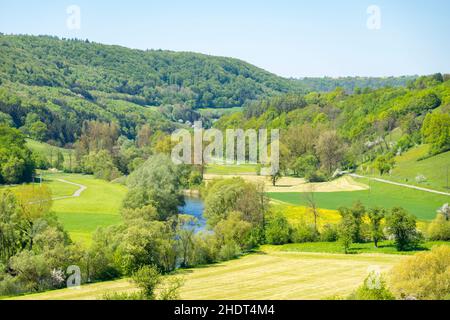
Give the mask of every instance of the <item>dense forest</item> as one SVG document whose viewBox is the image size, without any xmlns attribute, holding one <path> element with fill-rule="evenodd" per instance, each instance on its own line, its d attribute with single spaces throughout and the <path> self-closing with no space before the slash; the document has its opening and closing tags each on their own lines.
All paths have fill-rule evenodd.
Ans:
<svg viewBox="0 0 450 320">
<path fill-rule="evenodd" d="M 408 88 L 385 88 L 349 94 L 340 87 L 329 93 L 318 93 L 314 92 L 304 95 L 290 94 L 249 103 L 244 107 L 243 111 L 224 116 L 215 123 L 215 127 L 222 130 L 233 128 L 257 129 L 262 128 L 277 128 L 282 130 L 281 139 L 281 166 L 283 173 L 304 177 L 311 181 L 322 181 L 332 178 L 336 170 L 353 170 L 363 164 L 372 164 L 382 175 L 389 172 L 394 167 L 393 158 L 416 145 L 430 144 L 429 154 L 433 155 L 450 150 L 450 79 L 448 75 L 423 76 L 408 84 Z"/>
<path fill-rule="evenodd" d="M 320 78 L 307 77 L 296 80 L 298 85 L 300 85 L 307 92 L 311 91 L 324 92 L 332 91 L 338 87 L 343 88 L 348 93 L 357 93 L 369 89 L 377 89 L 385 87 L 395 87 L 406 86 L 417 78 L 417 76 L 403 76 L 399 77 L 346 77 L 332 78 L 328 77 Z"/>
<path fill-rule="evenodd" d="M 193 53 L 156 50 L 141 51 L 115 46 L 110 46 L 78 40 L 61 40 L 53 37 L 4 36 L 0 37 L 1 55 L 0 78 L 32 86 L 60 87 L 73 89 L 78 93 L 95 90 L 111 93 L 133 95 L 137 104 L 158 106 L 164 104 L 186 103 L 194 107 L 233 107 L 242 105 L 247 99 L 255 99 L 270 94 L 284 92 L 294 89 L 295 83 L 236 59 L 216 57 Z"/>
<path fill-rule="evenodd" d="M 242 107 L 250 102 L 288 93 L 302 94 L 312 91 L 331 91 L 338 87 L 343 87 L 347 93 L 386 86 L 402 86 L 415 77 L 385 78 L 302 79 L 298 80 L 282 78 L 239 60 L 193 53 L 156 50 L 141 51 L 78 40 L 62 39 L 46 36 L 9 36 L 0 34 L 0 121 L 9 123 L 17 128 L 25 127 L 29 134 L 35 139 L 62 146 L 73 143 L 80 135 L 83 122 L 93 120 L 118 123 L 121 133 L 129 138 L 136 138 L 136 128 L 146 123 L 168 133 L 180 122 L 189 124 L 201 118 L 207 126 L 212 120 L 197 109 Z"/>
</svg>

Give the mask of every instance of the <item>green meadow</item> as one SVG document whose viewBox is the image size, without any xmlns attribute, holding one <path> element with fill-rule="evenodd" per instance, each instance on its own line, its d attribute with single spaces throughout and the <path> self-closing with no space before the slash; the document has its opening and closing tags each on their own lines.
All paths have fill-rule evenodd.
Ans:
<svg viewBox="0 0 450 320">
<path fill-rule="evenodd" d="M 56 214 L 74 241 L 89 244 L 91 240 L 93 232 L 99 227 L 106 227 L 111 225 L 121 223 L 121 217 L 119 213 L 122 200 L 126 193 L 126 187 L 97 179 L 87 175 L 67 174 L 44 174 L 45 181 L 52 190 L 58 190 L 54 197 L 72 195 L 79 187 L 57 181 L 61 179 L 86 186 L 88 188 L 78 197 L 69 198 L 54 201 L 52 209 Z M 65 190 L 64 195 L 59 188 L 61 187 Z"/>
<path fill-rule="evenodd" d="M 396 157 L 396 166 L 392 171 L 391 175 L 387 176 L 387 179 L 402 183 L 406 183 L 426 188 L 429 188 L 450 193 L 450 189 L 447 188 L 450 183 L 450 151 L 432 157 L 426 158 L 429 147 L 428 144 L 412 149 L 400 156 Z M 419 184 L 416 180 L 416 176 L 422 175 L 427 179 Z"/>
<path fill-rule="evenodd" d="M 230 165 L 224 165 L 210 164 L 207 168 L 206 173 L 210 174 L 225 175 L 229 175 L 250 174 L 256 174 L 256 172 L 257 166 L 252 164 Z"/>
<path fill-rule="evenodd" d="M 421 220 L 429 221 L 435 218 L 437 209 L 445 203 L 450 202 L 450 196 L 441 195 L 389 184 L 362 178 L 354 180 L 370 185 L 370 189 L 362 191 L 342 192 L 329 192 L 315 193 L 315 198 L 320 208 L 335 210 L 345 206 L 352 206 L 355 202 L 359 201 L 368 207 L 381 207 L 389 209 L 393 207 L 399 206 L 404 208 Z M 307 199 L 300 193 L 268 193 L 269 197 L 273 199 L 295 205 L 303 206 L 307 206 Z"/>
</svg>

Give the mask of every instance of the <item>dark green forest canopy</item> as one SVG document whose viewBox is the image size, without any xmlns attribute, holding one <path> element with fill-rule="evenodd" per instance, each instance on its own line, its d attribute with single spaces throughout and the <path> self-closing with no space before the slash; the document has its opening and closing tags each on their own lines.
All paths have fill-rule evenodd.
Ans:
<svg viewBox="0 0 450 320">
<path fill-rule="evenodd" d="M 175 129 L 181 121 L 185 123 L 201 119 L 208 123 L 196 109 L 205 108 L 226 108 L 246 106 L 253 102 L 286 95 L 297 96 L 292 103 L 301 102 L 303 98 L 299 97 L 313 90 L 331 91 L 340 86 L 346 93 L 357 92 L 367 93 L 372 88 L 387 86 L 402 86 L 415 77 L 385 78 L 310 78 L 297 80 L 280 77 L 237 59 L 210 56 L 196 53 L 155 50 L 137 50 L 79 40 L 60 39 L 48 36 L 4 35 L 0 34 L 0 120 L 17 128 L 35 128 L 35 139 L 61 145 L 73 143 L 78 138 L 84 121 L 93 120 L 118 123 L 122 134 L 130 138 L 135 138 L 138 128 L 147 123 L 155 130 L 169 132 Z M 298 108 L 304 105 L 291 106 L 287 108 Z M 27 123 L 31 118 L 34 123 Z"/>
<path fill-rule="evenodd" d="M 0 37 L 0 78 L 33 86 L 63 87 L 90 98 L 86 91 L 96 90 L 112 93 L 126 94 L 136 96 L 135 101 L 143 105 L 156 105 L 180 103 L 187 103 L 196 108 L 215 107 L 232 107 L 241 106 L 245 101 L 258 99 L 270 95 L 287 92 L 331 91 L 340 86 L 350 92 L 357 88 L 377 88 L 385 86 L 403 86 L 415 77 L 383 78 L 306 78 L 298 80 L 286 79 L 275 75 L 237 59 L 211 56 L 196 53 L 155 50 L 144 51 L 77 40 L 61 40 L 55 37 L 43 36 L 4 36 Z"/>
<path fill-rule="evenodd" d="M 140 51 L 117 46 L 112 46 L 77 40 L 60 40 L 54 37 L 40 36 L 0 36 L 0 77 L 6 80 L 32 86 L 44 86 L 68 88 L 83 95 L 85 91 L 96 90 L 106 92 L 133 95 L 139 104 L 156 106 L 164 104 L 187 103 L 194 107 L 230 107 L 241 106 L 247 99 L 256 99 L 266 95 L 285 92 L 296 89 L 295 83 L 236 59 L 210 56 L 195 53 L 154 50 Z"/>
</svg>

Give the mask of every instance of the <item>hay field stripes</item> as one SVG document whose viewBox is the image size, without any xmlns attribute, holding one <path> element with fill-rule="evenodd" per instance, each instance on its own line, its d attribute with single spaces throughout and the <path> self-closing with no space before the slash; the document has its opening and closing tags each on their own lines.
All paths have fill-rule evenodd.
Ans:
<svg viewBox="0 0 450 320">
<path fill-rule="evenodd" d="M 369 186 L 360 182 L 355 181 L 351 176 L 347 175 L 331 181 L 318 183 L 307 183 L 304 178 L 291 177 L 287 176 L 283 177 L 277 182 L 276 186 L 273 186 L 271 180 L 266 176 L 260 176 L 253 174 L 229 174 L 225 175 L 221 174 L 210 174 L 208 173 L 204 175 L 204 180 L 207 182 L 217 179 L 221 179 L 242 178 L 248 182 L 264 184 L 265 192 L 288 193 L 297 192 L 301 193 L 310 192 L 324 192 L 328 193 L 339 192 L 364 191 L 369 189 Z"/>
<path fill-rule="evenodd" d="M 195 299 L 253 300 L 262 299 L 274 300 L 279 299 L 286 299 L 315 300 L 337 295 L 345 296 L 349 294 L 359 286 L 367 275 L 375 268 L 384 273 L 406 256 L 382 254 L 365 254 L 351 255 L 320 253 L 280 252 L 267 250 L 257 253 L 248 255 L 238 259 L 205 267 L 180 271 L 186 282 L 180 292 L 182 300 Z M 130 292 L 137 289 L 126 279 L 82 286 L 79 290 L 65 289 L 20 297 L 16 299 L 38 300 L 43 299 L 67 299 L 88 300 L 101 299 L 106 292 Z"/>
</svg>

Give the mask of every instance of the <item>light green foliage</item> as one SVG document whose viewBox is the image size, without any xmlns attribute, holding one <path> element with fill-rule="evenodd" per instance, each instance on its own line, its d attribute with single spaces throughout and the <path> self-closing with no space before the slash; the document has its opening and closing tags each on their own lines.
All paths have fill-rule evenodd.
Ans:
<svg viewBox="0 0 450 320">
<path fill-rule="evenodd" d="M 395 300 L 394 295 L 390 292 L 385 279 L 383 275 L 373 272 L 364 280 L 364 283 L 351 295 L 350 295 L 348 299 L 353 300 Z"/>
<path fill-rule="evenodd" d="M 274 214 L 269 220 L 266 226 L 265 231 L 266 242 L 269 244 L 274 244 L 278 245 L 288 243 L 291 237 L 291 229 L 289 224 L 286 218 L 281 214 Z"/>
<path fill-rule="evenodd" d="M 135 272 L 132 277 L 133 281 L 142 291 L 144 297 L 148 300 L 155 300 L 155 290 L 157 286 L 161 283 L 161 276 L 157 269 L 157 268 L 149 266 L 144 266 Z"/>
<path fill-rule="evenodd" d="M 11 256 L 12 256 L 20 250 L 20 243 L 23 239 L 18 227 L 21 225 L 20 220 L 20 208 L 17 199 L 13 193 L 9 191 L 0 191 L 0 245 L 0 262 L 7 262 Z"/>
<path fill-rule="evenodd" d="M 450 150 L 450 114 L 436 112 L 428 114 L 425 118 L 422 129 L 422 133 L 425 142 L 431 144 L 431 153 L 435 154 L 443 152 Z"/>
<path fill-rule="evenodd" d="M 232 242 L 237 245 L 241 249 L 248 249 L 252 245 L 248 243 L 249 239 L 249 234 L 251 230 L 252 226 L 250 222 L 244 220 L 242 213 L 238 212 L 230 212 L 226 219 L 219 221 L 214 228 L 214 231 L 218 241 L 218 245 L 222 246 Z"/>
<path fill-rule="evenodd" d="M 350 223 L 351 220 L 353 224 L 353 229 L 352 242 L 362 242 L 366 239 L 363 230 L 363 219 L 366 214 L 366 209 L 359 200 L 353 204 L 353 206 L 349 208 L 343 207 L 339 209 L 339 212 L 344 221 L 348 217 L 352 217 L 352 219 L 348 219 L 345 224 Z M 348 226 L 344 225 L 343 227 L 345 230 Z"/>
<path fill-rule="evenodd" d="M 105 150 L 100 150 L 102 151 L 94 152 L 84 157 L 83 162 L 84 170 L 93 174 L 95 178 L 111 181 L 118 178 L 121 174 L 113 162 L 113 158 L 109 152 Z"/>
<path fill-rule="evenodd" d="M 33 113 L 28 113 L 25 120 L 24 126 L 20 128 L 23 132 L 31 138 L 37 140 L 41 141 L 44 140 L 48 129 L 46 124 L 40 120 L 39 116 L 37 114 Z"/>
<path fill-rule="evenodd" d="M 194 217 L 187 215 L 179 215 L 178 220 L 176 232 L 176 236 L 178 241 L 178 250 L 180 254 L 181 258 L 181 267 L 188 267 L 192 265 L 195 261 L 195 234 L 197 223 L 196 219 Z"/>
<path fill-rule="evenodd" d="M 320 233 L 320 241 L 327 242 L 334 242 L 338 240 L 338 226 L 333 224 L 325 224 L 322 228 L 321 232 Z"/>
<path fill-rule="evenodd" d="M 0 125 L 13 126 L 14 124 L 14 123 L 11 116 L 8 114 L 1 112 L 0 113 Z"/>
<path fill-rule="evenodd" d="M 14 193 L 7 191 L 0 192 L 0 267 L 0 295 L 12 295 L 27 292 L 34 292 L 56 288 L 60 288 L 64 285 L 66 278 L 65 271 L 67 267 L 74 264 L 82 266 L 84 253 L 80 248 L 72 244 L 67 234 L 54 215 L 48 213 L 51 202 L 46 191 L 48 187 L 44 186 L 40 188 L 24 187 L 14 190 Z"/>
<path fill-rule="evenodd" d="M 434 247 L 431 251 L 417 254 L 401 262 L 394 267 L 390 275 L 390 287 L 397 298 L 402 299 L 437 300 L 449 300 L 450 270 L 450 246 L 446 245 Z"/>
<path fill-rule="evenodd" d="M 249 222 L 254 226 L 262 226 L 264 212 L 267 210 L 267 201 L 263 193 L 255 185 L 246 182 L 240 178 L 233 178 L 214 181 L 209 184 L 205 197 L 205 210 L 204 215 L 207 220 L 209 226 L 213 227 L 221 220 L 226 219 L 229 213 L 235 211 L 240 212 L 244 220 Z"/>
<path fill-rule="evenodd" d="M 395 164 L 395 161 L 394 157 L 390 154 L 386 155 L 381 155 L 376 158 L 374 166 L 375 166 L 376 170 L 378 170 L 381 176 L 385 174 L 390 172 L 393 168 Z"/>
<path fill-rule="evenodd" d="M 35 165 L 33 160 L 31 151 L 26 146 L 26 142 L 23 135 L 17 130 L 4 125 L 0 125 L 0 183 L 12 184 L 31 181 Z"/>
<path fill-rule="evenodd" d="M 294 244 L 295 243 L 314 242 L 318 240 L 320 235 L 319 234 L 313 224 L 308 224 L 304 222 L 300 222 L 299 224 L 292 226 L 291 235 L 291 240 Z M 331 237 L 330 233 L 328 233 L 327 237 Z"/>
<path fill-rule="evenodd" d="M 151 157 L 141 166 L 128 177 L 127 184 L 129 191 L 124 201 L 124 207 L 129 208 L 139 208 L 147 205 L 151 205 L 155 207 L 162 220 L 178 212 L 178 207 L 182 202 L 181 186 L 180 183 L 181 178 L 179 169 L 172 162 L 168 156 L 162 155 L 157 155 Z"/>
<path fill-rule="evenodd" d="M 428 227 L 428 230 L 427 235 L 430 240 L 439 240 L 450 241 L 450 221 L 446 219 L 446 218 L 443 214 L 439 213 L 438 213 L 436 217 L 430 224 Z"/>
<path fill-rule="evenodd" d="M 309 154 L 309 155 L 302 156 L 298 158 L 297 159 L 294 164 L 293 168 L 292 168 L 296 174 L 300 177 L 305 177 L 309 182 L 309 180 L 315 172 L 317 169 L 318 163 L 319 163 L 317 159 L 314 155 Z"/>
<path fill-rule="evenodd" d="M 349 250 L 353 242 L 354 237 L 356 228 L 356 224 L 354 216 L 351 214 L 344 214 L 338 228 L 338 239 L 344 250 L 344 253 L 349 253 Z"/>
<path fill-rule="evenodd" d="M 374 242 L 375 247 L 378 247 L 378 242 L 383 239 L 384 235 L 384 233 L 382 229 L 382 221 L 386 215 L 385 210 L 378 208 L 374 208 L 370 210 L 369 209 L 368 216 L 370 223 L 370 233 L 371 237 Z"/>
</svg>

